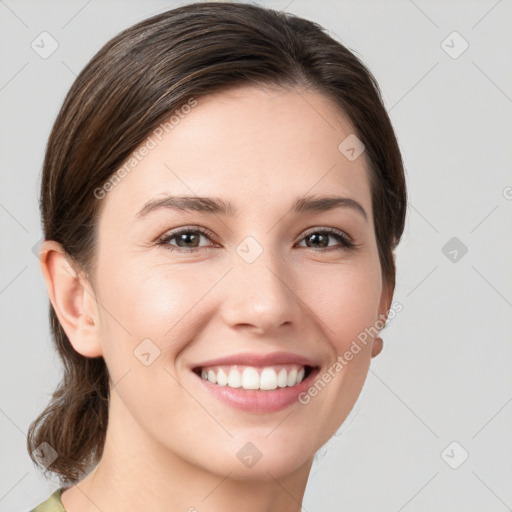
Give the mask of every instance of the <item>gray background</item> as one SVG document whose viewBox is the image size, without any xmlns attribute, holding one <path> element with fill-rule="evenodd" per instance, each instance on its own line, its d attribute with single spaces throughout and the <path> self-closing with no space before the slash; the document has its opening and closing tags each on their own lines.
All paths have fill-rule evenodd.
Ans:
<svg viewBox="0 0 512 512">
<path fill-rule="evenodd" d="M 303 503 L 306 511 L 504 511 L 512 508 L 512 356 L 512 143 L 512 78 L 511 37 L 512 2 L 508 0 L 455 1 L 409 0 L 383 1 L 323 1 L 279 0 L 260 4 L 302 15 L 325 26 L 335 38 L 357 52 L 378 79 L 405 158 L 410 199 L 406 230 L 397 254 L 398 271 L 395 298 L 404 308 L 383 332 L 384 350 L 374 361 L 361 396 L 343 427 L 318 454 Z M 33 248 L 41 237 L 37 197 L 46 139 L 64 97 L 76 75 L 99 48 L 116 33 L 142 19 L 185 2 L 157 1 L 48 1 L 0 0 L 0 107 L 1 111 L 0 266 L 1 397 L 0 402 L 0 511 L 27 510 L 45 499 L 57 486 L 57 481 L 46 481 L 30 461 L 25 447 L 27 426 L 45 406 L 60 377 L 60 365 L 49 338 L 46 289 Z M 56 52 L 44 59 L 30 45 L 45 30 L 59 43 Z"/>
</svg>

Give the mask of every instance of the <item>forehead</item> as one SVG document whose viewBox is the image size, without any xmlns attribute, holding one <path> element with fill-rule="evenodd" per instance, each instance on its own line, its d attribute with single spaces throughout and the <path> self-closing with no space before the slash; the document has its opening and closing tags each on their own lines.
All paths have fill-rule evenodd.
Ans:
<svg viewBox="0 0 512 512">
<path fill-rule="evenodd" d="M 354 160 L 349 160 L 339 149 L 340 144 L 355 132 L 348 118 L 334 102 L 319 92 L 301 89 L 264 89 L 250 86 L 227 90 L 197 98 L 194 106 L 173 119 L 172 129 L 151 133 L 135 153 L 151 139 L 151 149 L 140 158 L 106 197 L 103 206 L 106 214 L 113 211 L 133 218 L 149 199 L 165 194 L 211 196 L 221 197 L 235 204 L 240 214 L 250 207 L 255 214 L 257 205 L 266 213 L 293 202 L 298 196 L 336 194 L 356 198 L 370 214 L 371 204 L 367 165 L 364 153 Z"/>
</svg>

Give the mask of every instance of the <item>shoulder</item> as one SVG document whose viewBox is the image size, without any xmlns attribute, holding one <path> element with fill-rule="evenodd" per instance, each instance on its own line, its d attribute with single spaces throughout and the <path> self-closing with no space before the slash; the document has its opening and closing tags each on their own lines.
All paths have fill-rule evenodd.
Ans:
<svg viewBox="0 0 512 512">
<path fill-rule="evenodd" d="M 66 512 L 62 504 L 61 499 L 61 495 L 64 488 L 60 488 L 54 492 L 50 497 L 40 504 L 31 510 L 30 512 Z"/>
</svg>

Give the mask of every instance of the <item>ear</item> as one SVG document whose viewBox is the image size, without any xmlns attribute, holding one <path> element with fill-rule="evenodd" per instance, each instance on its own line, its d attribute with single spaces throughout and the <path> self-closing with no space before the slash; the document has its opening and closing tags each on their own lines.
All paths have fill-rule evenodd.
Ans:
<svg viewBox="0 0 512 512">
<path fill-rule="evenodd" d="M 387 318 L 389 309 L 390 309 L 392 300 L 393 292 L 389 286 L 383 286 L 379 308 L 379 315 L 378 319 L 384 322 Z M 371 356 L 374 357 L 378 355 L 382 351 L 383 345 L 383 339 L 377 336 L 374 339 Z"/>
<path fill-rule="evenodd" d="M 379 319 L 382 319 L 384 322 L 387 318 L 389 310 L 391 307 L 393 295 L 393 289 L 388 285 L 383 285 L 379 307 L 378 314 L 379 312 Z"/>
<path fill-rule="evenodd" d="M 45 240 L 41 245 L 39 253 L 41 269 L 46 283 L 49 297 L 59 321 L 75 351 L 86 357 L 97 357 L 103 355 L 99 334 L 99 317 L 96 299 L 92 287 L 86 278 L 78 274 L 72 266 L 68 255 L 59 243 L 51 240 Z"/>
</svg>

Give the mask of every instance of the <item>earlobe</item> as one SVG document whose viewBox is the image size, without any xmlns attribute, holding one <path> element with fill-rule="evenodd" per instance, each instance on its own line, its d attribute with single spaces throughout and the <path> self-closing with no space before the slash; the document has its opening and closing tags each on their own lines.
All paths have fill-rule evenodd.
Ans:
<svg viewBox="0 0 512 512">
<path fill-rule="evenodd" d="M 51 240 L 47 240 L 42 243 L 40 250 L 40 265 L 46 284 L 49 297 L 59 321 L 74 349 L 85 357 L 97 357 L 102 355 L 102 349 L 99 336 L 99 318 L 98 311 L 92 288 L 85 278 L 81 278 L 70 263 L 67 255 L 59 243 Z"/>
<path fill-rule="evenodd" d="M 378 355 L 379 355 L 382 350 L 383 346 L 383 341 L 381 337 L 375 337 L 373 343 L 371 355 L 372 358 L 377 356 Z"/>
</svg>

